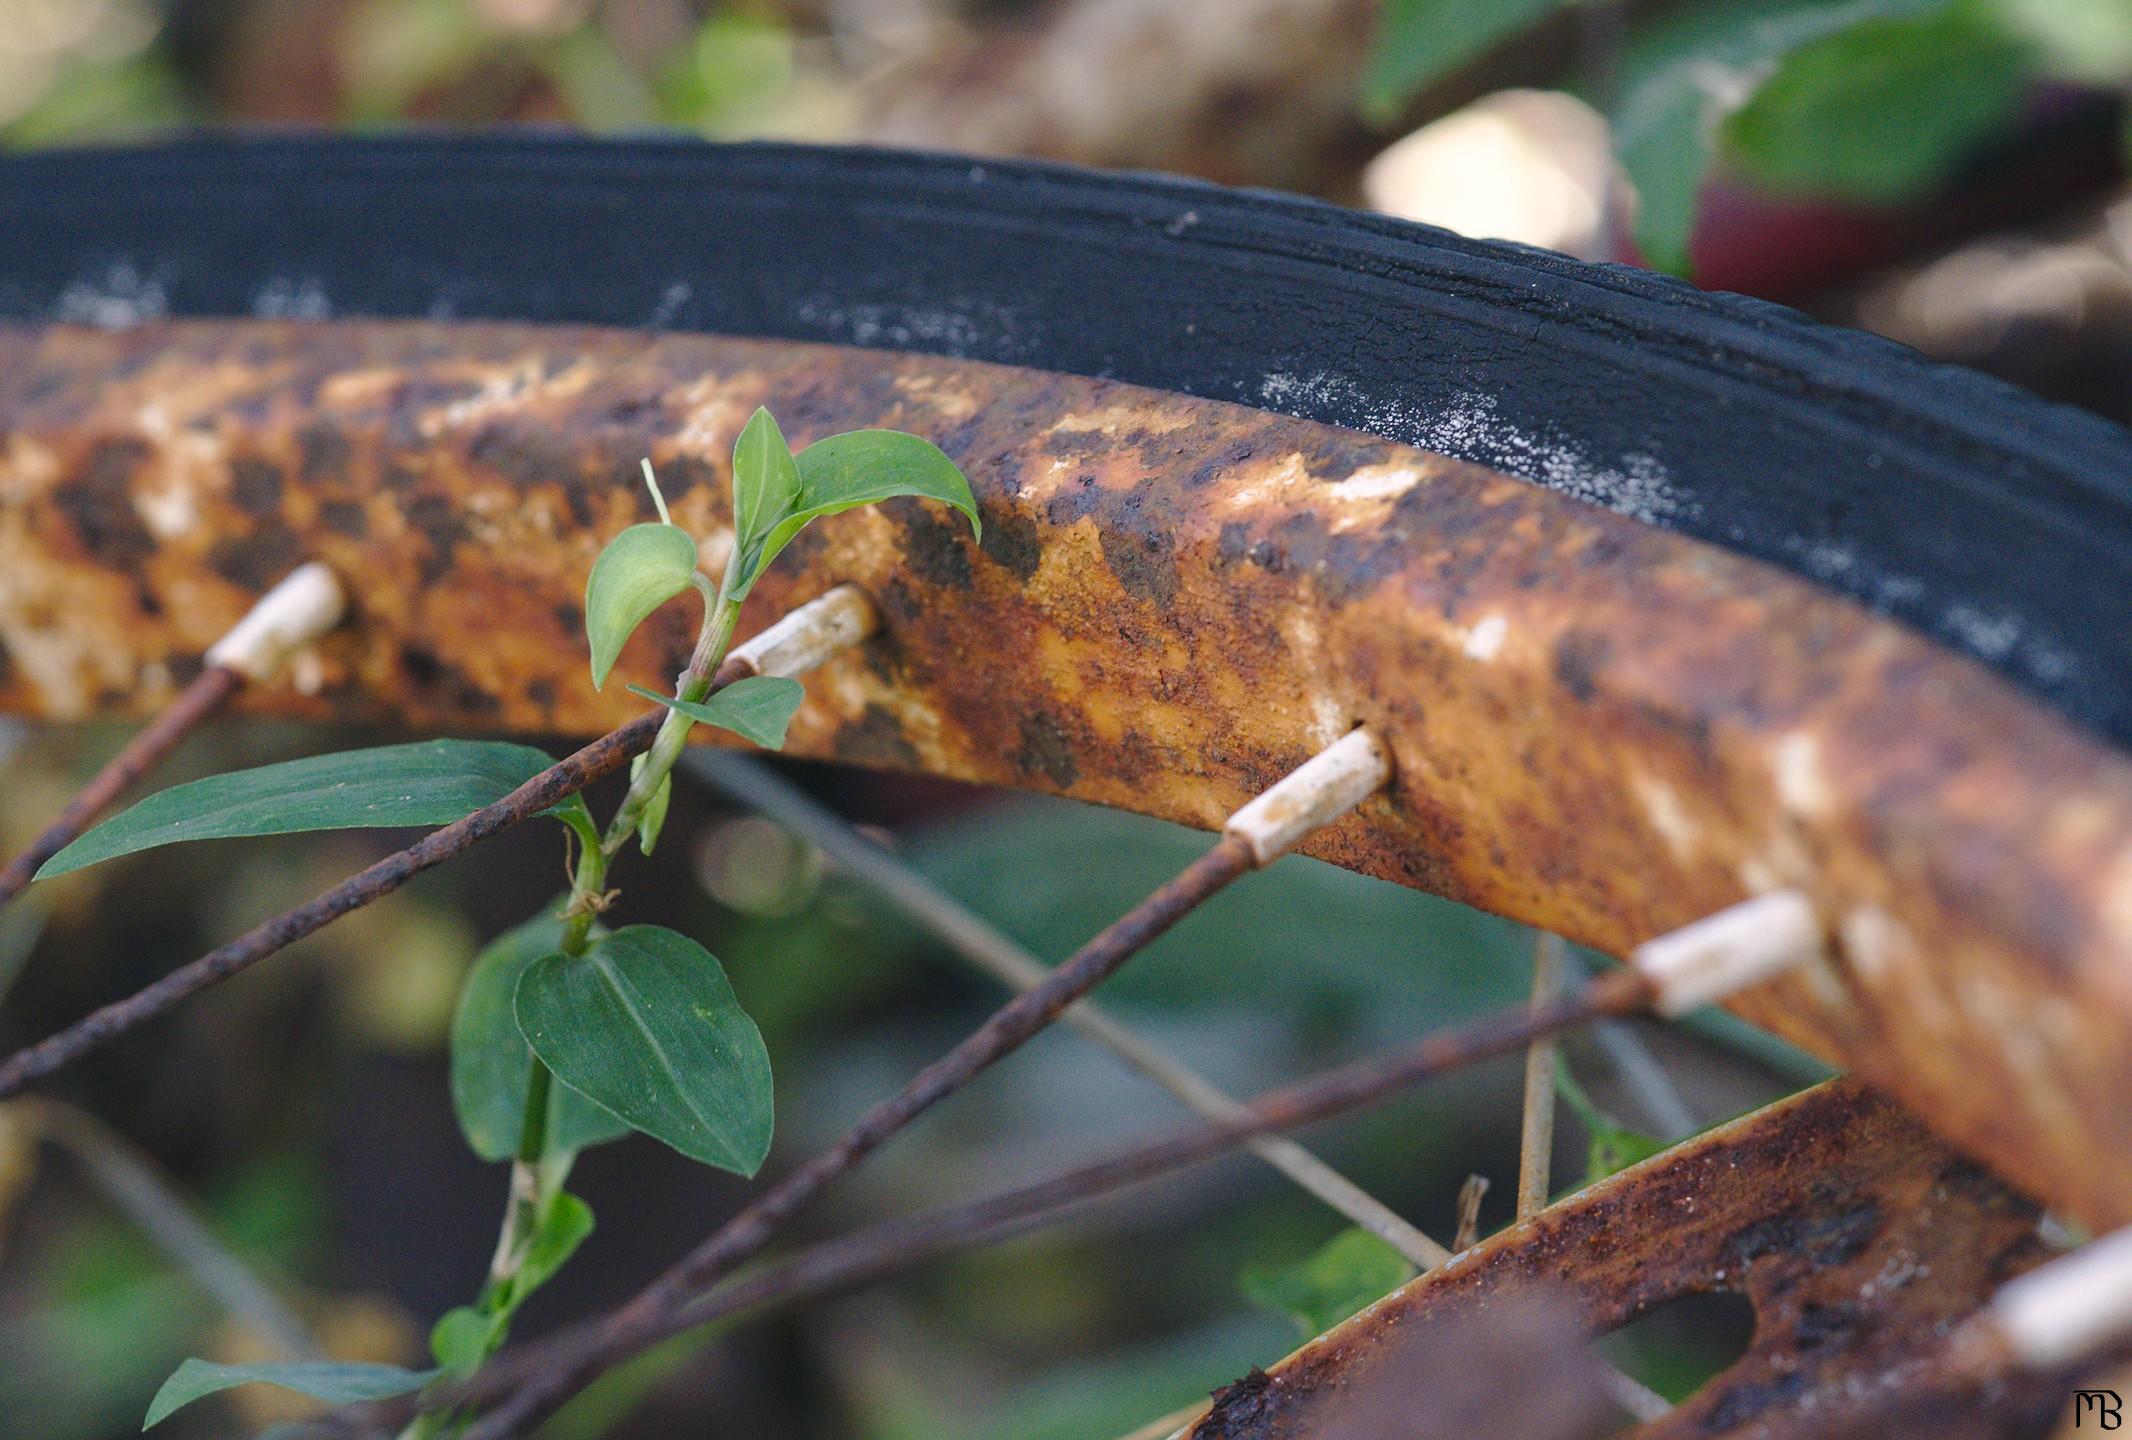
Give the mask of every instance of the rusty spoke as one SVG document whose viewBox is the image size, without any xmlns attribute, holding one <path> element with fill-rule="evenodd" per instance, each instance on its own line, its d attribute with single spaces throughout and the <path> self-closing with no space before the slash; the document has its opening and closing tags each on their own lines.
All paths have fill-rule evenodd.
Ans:
<svg viewBox="0 0 2132 1440">
<path fill-rule="evenodd" d="M 1049 970 L 1033 955 L 763 763 L 741 754 L 704 752 L 688 756 L 681 769 L 803 839 L 971 965 L 1015 989 L 1027 991 L 1043 981 Z M 1291 1140 L 1264 1137 L 1248 1142 L 1252 1152 L 1353 1223 L 1379 1236 L 1422 1270 L 1443 1262 L 1452 1253 L 1305 1147 Z M 1167 1091 L 1201 1118 L 1217 1121 L 1239 1118 L 1244 1105 L 1088 999 L 1067 1008 L 1061 1021 Z"/>
</svg>

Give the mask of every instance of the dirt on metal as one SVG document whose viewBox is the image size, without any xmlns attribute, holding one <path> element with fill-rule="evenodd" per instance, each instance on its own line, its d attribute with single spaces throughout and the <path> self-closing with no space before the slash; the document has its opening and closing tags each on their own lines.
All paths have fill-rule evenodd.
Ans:
<svg viewBox="0 0 2132 1440">
<path fill-rule="evenodd" d="M 1541 1303 L 1590 1335 L 1606 1333 L 1679 1296 L 1721 1290 L 1743 1296 L 1755 1309 L 1754 1336 L 1742 1356 L 1665 1417 L 1632 1431 L 1641 1440 L 1704 1437 L 1816 1440 L 1838 1436 L 2043 1436 L 2065 1408 L 2078 1376 L 1976 1377 L 1953 1358 L 1948 1336 L 2001 1282 L 2048 1259 L 2033 1206 L 1972 1162 L 1948 1150 L 1905 1113 L 1850 1080 L 1830 1083 L 1693 1140 L 1489 1238 L 1266 1370 L 1248 1375 L 1214 1396 L 1209 1413 L 1188 1429 L 1189 1440 L 1287 1440 L 1333 1433 L 1341 1417 L 1380 1388 L 1414 1385 L 1407 1336 L 1483 1324 L 1507 1307 Z"/>
<path fill-rule="evenodd" d="M 159 324 L 119 334 L 65 327 L 0 330 L 0 707 L 56 720 L 149 711 L 197 672 L 201 651 L 300 559 L 325 559 L 348 584 L 351 622 L 295 665 L 290 686 L 246 688 L 243 709 L 443 730 L 590 735 L 634 713 L 623 682 L 663 685 L 686 659 L 696 617 L 679 601 L 645 627 L 603 695 L 588 682 L 579 609 L 590 562 L 613 533 L 655 514 L 635 469 L 649 455 L 680 522 L 703 536 L 725 525 L 729 446 L 755 405 L 770 404 L 795 444 L 853 426 L 890 425 L 932 437 L 967 470 L 985 516 L 981 547 L 954 515 L 913 500 L 827 519 L 804 534 L 751 598 L 742 633 L 842 581 L 864 586 L 882 609 L 883 634 L 815 676 L 791 736 L 794 753 L 1072 795 L 1207 827 L 1358 721 L 1375 727 L 1397 760 L 1394 786 L 1305 847 L 1317 856 L 1529 922 L 1614 953 L 1770 886 L 1801 886 L 1831 926 L 1834 962 L 1741 997 L 1740 1012 L 1873 1079 L 2004 1176 L 2097 1227 L 2132 1218 L 2132 764 L 1983 669 L 1794 576 L 1491 471 L 1328 426 L 1114 383 L 950 360 L 789 343 L 486 324 L 226 321 Z"/>
</svg>

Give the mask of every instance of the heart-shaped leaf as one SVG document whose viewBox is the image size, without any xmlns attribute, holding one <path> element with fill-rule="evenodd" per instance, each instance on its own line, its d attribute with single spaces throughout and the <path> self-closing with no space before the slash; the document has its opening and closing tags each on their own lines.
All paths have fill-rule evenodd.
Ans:
<svg viewBox="0 0 2132 1440">
<path fill-rule="evenodd" d="M 902 496 L 932 499 L 954 506 L 969 518 L 974 534 L 981 534 L 981 521 L 966 478 L 940 449 L 920 437 L 890 430 L 861 430 L 824 438 L 794 457 L 770 413 L 759 408 L 736 444 L 734 456 L 736 543 L 724 590 L 730 600 L 742 599 L 787 543 L 815 518 Z"/>
<path fill-rule="evenodd" d="M 162 790 L 91 829 L 46 862 L 37 878 L 56 876 L 122 855 L 178 842 L 352 828 L 443 825 L 500 799 L 554 764 L 547 754 L 527 746 L 497 742 L 435 740 L 313 757 L 210 777 Z"/>
<path fill-rule="evenodd" d="M 751 1176 L 767 1155 L 772 1133 L 772 1087 L 768 1057 L 758 1030 L 741 1008 L 717 959 L 689 938 L 657 926 L 631 926 L 598 940 L 583 957 L 546 956 L 529 967 L 518 985 L 517 1008 L 520 1029 L 558 1080 L 588 1095 L 645 1133 L 704 1163 Z"/>
<path fill-rule="evenodd" d="M 335 1404 L 385 1399 L 418 1390 L 439 1377 L 439 1370 L 415 1371 L 391 1365 L 337 1362 L 301 1362 L 270 1364 L 226 1365 L 189 1358 L 163 1383 L 148 1408 L 143 1428 L 153 1427 L 178 1409 L 212 1393 L 244 1384 L 264 1382 Z"/>
<path fill-rule="evenodd" d="M 588 578 L 585 605 L 585 626 L 591 654 L 591 669 L 595 687 L 602 687 L 629 636 L 655 610 L 690 586 L 697 562 L 696 542 L 683 530 L 668 524 L 646 523 L 627 528 L 603 549 Z"/>
<path fill-rule="evenodd" d="M 687 702 L 633 685 L 630 691 L 700 722 L 732 731 L 762 748 L 782 749 L 791 719 L 804 698 L 804 688 L 796 681 L 782 677 L 759 676 L 741 679 L 712 694 L 704 702 Z"/>
<path fill-rule="evenodd" d="M 519 1029 L 513 1002 L 520 979 L 530 964 L 559 950 L 563 923 L 548 912 L 491 941 L 476 959 L 461 994 L 450 1035 L 450 1086 L 455 1113 L 470 1147 L 486 1161 L 504 1161 L 515 1157 L 520 1141 L 532 1053 Z M 551 1086 L 547 1137 L 550 1151 L 575 1151 L 619 1138 L 631 1132 L 629 1124 L 563 1082 Z"/>
</svg>

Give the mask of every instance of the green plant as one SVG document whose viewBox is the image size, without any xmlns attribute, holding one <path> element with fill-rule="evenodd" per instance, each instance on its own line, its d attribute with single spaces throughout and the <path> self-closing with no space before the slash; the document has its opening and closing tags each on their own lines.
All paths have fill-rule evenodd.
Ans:
<svg viewBox="0 0 2132 1440">
<path fill-rule="evenodd" d="M 628 637 L 659 607 L 694 588 L 706 606 L 696 645 L 672 696 L 629 687 L 666 708 L 655 738 L 635 763 L 626 795 L 604 829 L 580 795 L 550 809 L 574 852 L 571 887 L 557 909 L 502 935 L 475 960 L 452 1029 L 452 1100 L 468 1144 L 483 1158 L 513 1165 L 502 1231 L 485 1284 L 472 1302 L 445 1313 L 431 1332 L 435 1369 L 315 1363 L 226 1367 L 189 1359 L 165 1384 L 148 1411 L 150 1425 L 195 1398 L 241 1383 L 266 1382 L 336 1401 L 398 1396 L 473 1370 L 502 1344 L 518 1307 L 565 1263 L 594 1228 L 590 1209 L 563 1188 L 579 1151 L 640 1131 L 703 1163 L 751 1177 L 767 1157 L 773 1126 L 770 1060 L 713 954 L 682 933 L 647 924 L 605 929 L 610 868 L 632 842 L 648 854 L 664 817 L 673 767 L 696 723 L 722 727 L 766 748 L 779 748 L 804 692 L 793 679 L 754 675 L 713 690 L 747 594 L 788 542 L 814 518 L 904 495 L 944 502 L 980 525 L 967 480 L 939 449 L 915 436 L 877 429 L 829 437 L 794 455 L 767 409 L 755 412 L 733 448 L 735 543 L 720 581 L 697 570 L 698 541 L 672 523 L 647 461 L 645 471 L 661 520 L 625 529 L 599 556 L 587 581 L 585 617 L 593 684 L 603 687 Z M 54 857 L 40 874 L 59 874 L 115 856 L 186 840 L 369 826 L 446 824 L 509 793 L 553 763 L 542 751 L 514 744 L 435 740 L 288 762 L 169 788 L 103 823 Z M 408 1429 L 413 1438 L 451 1434 L 452 1415 L 431 1408 Z"/>
<path fill-rule="evenodd" d="M 1875 205 L 1903 204 L 1930 191 L 2015 114 L 2024 95 L 2040 79 L 2122 88 L 2132 77 L 2132 20 L 2119 0 L 1726 0 L 1629 20 L 1615 74 L 1583 77 L 1591 99 L 1608 113 L 1617 156 L 1639 196 L 1633 226 L 1637 245 L 1653 266 L 1685 274 L 1701 187 L 1712 171 L 1725 167 L 1768 189 Z M 1364 108 L 1384 121 L 1419 93 L 1522 31 L 1565 11 L 1600 8 L 1589 0 L 1388 0 L 1364 84 Z"/>
</svg>

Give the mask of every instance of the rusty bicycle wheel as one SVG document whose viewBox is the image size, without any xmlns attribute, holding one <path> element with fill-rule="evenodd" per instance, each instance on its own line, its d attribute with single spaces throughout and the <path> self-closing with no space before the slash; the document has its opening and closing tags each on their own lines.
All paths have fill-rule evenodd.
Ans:
<svg viewBox="0 0 2132 1440">
<path fill-rule="evenodd" d="M 754 404 L 771 402 L 795 438 L 879 423 L 933 435 L 969 474 L 985 515 L 982 547 L 915 506 L 830 520 L 752 602 L 754 621 L 847 582 L 875 596 L 885 632 L 810 685 L 794 753 L 1071 795 L 1206 827 L 1358 722 L 1385 738 L 1397 781 L 1308 850 L 1613 952 L 1779 885 L 1808 894 L 1834 936 L 1829 964 L 1746 992 L 1735 1009 L 1851 1071 L 1927 1127 L 1846 1088 L 1639 1170 L 1481 1248 L 1501 1276 L 1601 1212 L 1648 1239 L 1651 1194 L 1712 1155 L 1824 1150 L 1829 1186 L 1789 1202 L 1808 1218 L 1915 1210 L 1944 1218 L 1944 1286 L 1859 1315 L 1936 1325 L 2039 1256 L 2030 1201 L 2098 1230 L 2132 1221 L 2132 666 L 2132 635 L 2100 603 L 2132 582 L 2132 436 L 1992 382 L 1739 298 L 1285 199 L 1170 181 L 853 150 L 442 139 L 232 141 L 15 159 L 0 167 L 0 705 L 56 719 L 153 706 L 251 599 L 303 555 L 346 576 L 357 621 L 321 647 L 309 691 L 246 695 L 253 708 L 435 728 L 591 733 L 628 718 L 630 701 L 586 691 L 569 658 L 578 585 L 602 537 L 638 516 L 638 492 L 613 482 L 648 453 L 689 524 L 720 522 L 724 447 Z M 1808 1384 L 1792 1277 L 1755 1295 L 1794 1330 L 1750 1407 L 1712 1391 L 1653 1431 L 1811 1433 L 1847 1376 L 1903 1373 L 1919 1352 L 1838 1347 L 1850 1368 Z M 1319 1353 L 1220 1401 L 1203 1434 L 1313 1434 Z M 1919 1244 L 1884 1228 L 1807 1268 L 1822 1309 Z M 1695 1265 L 1795 1264 L 1806 1239 L 1740 1258 L 1777 1185 L 1739 1193 Z M 1455 1307 L 1482 1260 L 1422 1279 L 1409 1305 Z M 688 641 L 669 626 L 623 664 L 651 680 Z M 1379 1355 L 1387 1319 L 1371 1311 L 1332 1350 Z M 1717 1284 L 1684 1262 L 1658 1289 Z"/>
</svg>

